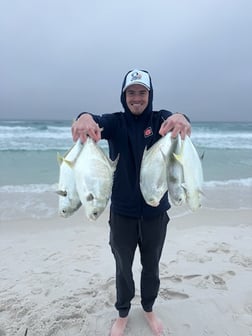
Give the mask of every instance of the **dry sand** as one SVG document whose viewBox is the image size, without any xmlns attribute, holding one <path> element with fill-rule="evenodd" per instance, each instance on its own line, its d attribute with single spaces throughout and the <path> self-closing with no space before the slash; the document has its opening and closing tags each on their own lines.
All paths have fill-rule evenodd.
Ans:
<svg viewBox="0 0 252 336">
<path fill-rule="evenodd" d="M 82 208 L 68 220 L 58 217 L 50 219 L 0 222 L 0 336 L 23 336 L 28 327 L 27 336 L 108 336 L 112 324 L 117 315 L 114 306 L 115 296 L 114 261 L 108 242 L 109 233 L 107 221 L 108 217 L 108 208 L 96 222 L 87 222 Z M 155 311 L 163 321 L 165 326 L 164 335 L 185 336 L 252 336 L 252 210 L 240 210 L 210 209 L 202 208 L 195 213 L 174 217 L 173 210 L 169 212 L 171 219 L 160 265 L 161 286 L 159 296 L 156 302 Z M 152 335 L 144 318 L 140 304 L 139 283 L 141 267 L 137 250 L 133 269 L 136 287 L 136 295 L 133 301 L 125 336 L 147 336 Z"/>
</svg>

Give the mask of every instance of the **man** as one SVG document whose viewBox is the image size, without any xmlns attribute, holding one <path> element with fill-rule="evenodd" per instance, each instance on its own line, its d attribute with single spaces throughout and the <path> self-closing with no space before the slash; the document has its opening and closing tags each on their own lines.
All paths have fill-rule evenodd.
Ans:
<svg viewBox="0 0 252 336">
<path fill-rule="evenodd" d="M 153 111 L 153 91 L 151 77 L 147 71 L 136 69 L 127 73 L 123 81 L 121 95 L 121 101 L 124 111 L 100 116 L 87 113 L 80 114 L 72 127 L 73 140 L 76 141 L 79 137 L 84 143 L 88 135 L 96 141 L 102 138 L 108 141 L 110 158 L 113 160 L 120 154 L 114 178 L 111 200 L 109 224 L 110 228 L 110 246 L 115 259 L 116 269 L 116 301 L 115 306 L 118 311 L 119 316 L 113 325 L 110 336 L 123 336 L 128 319 L 128 315 L 130 308 L 130 303 L 135 294 L 135 289 L 132 271 L 132 266 L 136 248 L 139 246 L 142 267 L 141 278 L 141 302 L 145 316 L 154 335 L 162 335 L 163 325 L 153 312 L 153 305 L 158 294 L 160 282 L 159 277 L 159 262 L 166 234 L 166 230 L 169 219 L 167 211 L 170 207 L 167 192 L 164 196 L 157 207 L 152 207 L 146 204 L 140 191 L 140 169 L 143 152 L 147 145 L 147 149 L 168 132 L 172 130 L 172 137 L 176 137 L 179 132 L 183 140 L 186 134 L 190 135 L 191 127 L 187 118 L 182 114 L 173 114 L 167 110 Z"/>
</svg>

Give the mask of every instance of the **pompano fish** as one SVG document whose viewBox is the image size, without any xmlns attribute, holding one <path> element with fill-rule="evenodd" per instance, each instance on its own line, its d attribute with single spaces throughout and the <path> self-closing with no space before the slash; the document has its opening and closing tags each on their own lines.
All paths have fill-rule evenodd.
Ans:
<svg viewBox="0 0 252 336">
<path fill-rule="evenodd" d="M 69 166 L 68 161 L 72 161 L 76 160 L 81 151 L 83 146 L 80 142 L 80 140 L 78 140 L 63 157 L 58 154 L 58 162 L 60 166 L 58 189 L 56 192 L 59 196 L 59 200 L 58 209 L 60 215 L 64 217 L 68 217 L 74 213 L 74 212 L 80 208 L 81 202 L 77 191 L 74 174 L 73 170 Z"/>
<path fill-rule="evenodd" d="M 201 160 L 190 138 L 187 135 L 182 143 L 181 154 L 174 154 L 174 156 L 183 167 L 184 182 L 184 186 L 186 194 L 186 201 L 189 207 L 192 211 L 196 211 L 201 205 L 201 195 L 203 194 L 202 190 L 203 182 L 203 172 L 202 167 Z"/>
<path fill-rule="evenodd" d="M 183 167 L 181 163 L 175 158 L 173 154 L 177 155 L 181 153 L 182 147 L 181 137 L 179 133 L 176 138 L 172 138 L 171 141 L 172 142 L 170 151 L 168 155 L 166 155 L 167 171 L 167 182 L 169 197 L 172 203 L 177 206 L 184 204 L 186 199 L 185 190 L 183 186 L 184 179 L 183 172 Z"/>
<path fill-rule="evenodd" d="M 170 151 L 172 142 L 171 141 L 171 133 L 169 132 L 155 143 L 149 149 L 145 149 L 143 154 L 140 171 L 140 187 L 141 191 L 146 203 L 154 207 L 158 206 L 162 198 L 167 190 L 167 177 L 166 158 Z"/>
<path fill-rule="evenodd" d="M 76 161 L 71 164 L 74 172 L 77 190 L 82 204 L 84 207 L 86 215 L 89 220 L 95 220 L 99 217 L 106 207 L 111 195 L 112 190 L 113 178 L 116 168 L 119 156 L 113 161 L 109 159 L 97 143 L 96 143 L 89 137 L 88 137 Z"/>
</svg>

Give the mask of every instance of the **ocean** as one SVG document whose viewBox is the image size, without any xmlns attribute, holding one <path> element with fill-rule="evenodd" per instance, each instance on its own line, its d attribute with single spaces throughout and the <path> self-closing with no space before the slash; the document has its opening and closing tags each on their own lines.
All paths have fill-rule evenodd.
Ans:
<svg viewBox="0 0 252 336">
<path fill-rule="evenodd" d="M 71 134 L 71 121 L 32 120 L 0 121 L 0 160 L 1 164 L 0 185 L 0 220 L 6 220 L 28 218 L 49 218 L 57 213 L 57 205 L 58 197 L 56 193 L 59 171 L 57 160 L 57 153 L 64 154 L 73 144 Z M 214 208 L 228 208 L 232 209 L 247 208 L 252 208 L 252 122 L 193 122 L 192 127 L 192 133 L 191 138 L 200 156 L 204 155 L 202 161 L 204 177 L 204 199 L 203 206 Z M 100 144 L 107 152 L 107 143 L 103 139 Z"/>
</svg>

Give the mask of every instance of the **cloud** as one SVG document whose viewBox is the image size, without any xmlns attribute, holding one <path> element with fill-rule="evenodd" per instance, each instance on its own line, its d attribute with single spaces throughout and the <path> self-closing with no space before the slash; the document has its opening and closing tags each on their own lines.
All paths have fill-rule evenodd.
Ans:
<svg viewBox="0 0 252 336">
<path fill-rule="evenodd" d="M 70 119 L 83 110 L 99 113 L 116 111 L 121 109 L 119 97 L 123 76 L 130 68 L 139 67 L 147 69 L 151 72 L 154 85 L 154 104 L 156 108 L 166 108 L 175 111 L 181 110 L 193 119 L 208 120 L 251 120 L 251 100 L 248 88 L 252 86 L 252 51 L 250 34 L 252 26 L 251 14 L 252 4 L 249 0 L 234 1 L 230 0 L 209 0 L 175 1 L 159 0 L 149 3 L 144 0 L 121 2 L 115 0 L 86 2 L 82 1 L 48 0 L 34 2 L 30 0 L 22 1 L 3 2 L 0 15 L 1 27 L 0 32 L 3 88 L 0 92 L 0 100 L 1 118 L 55 118 Z"/>
</svg>

